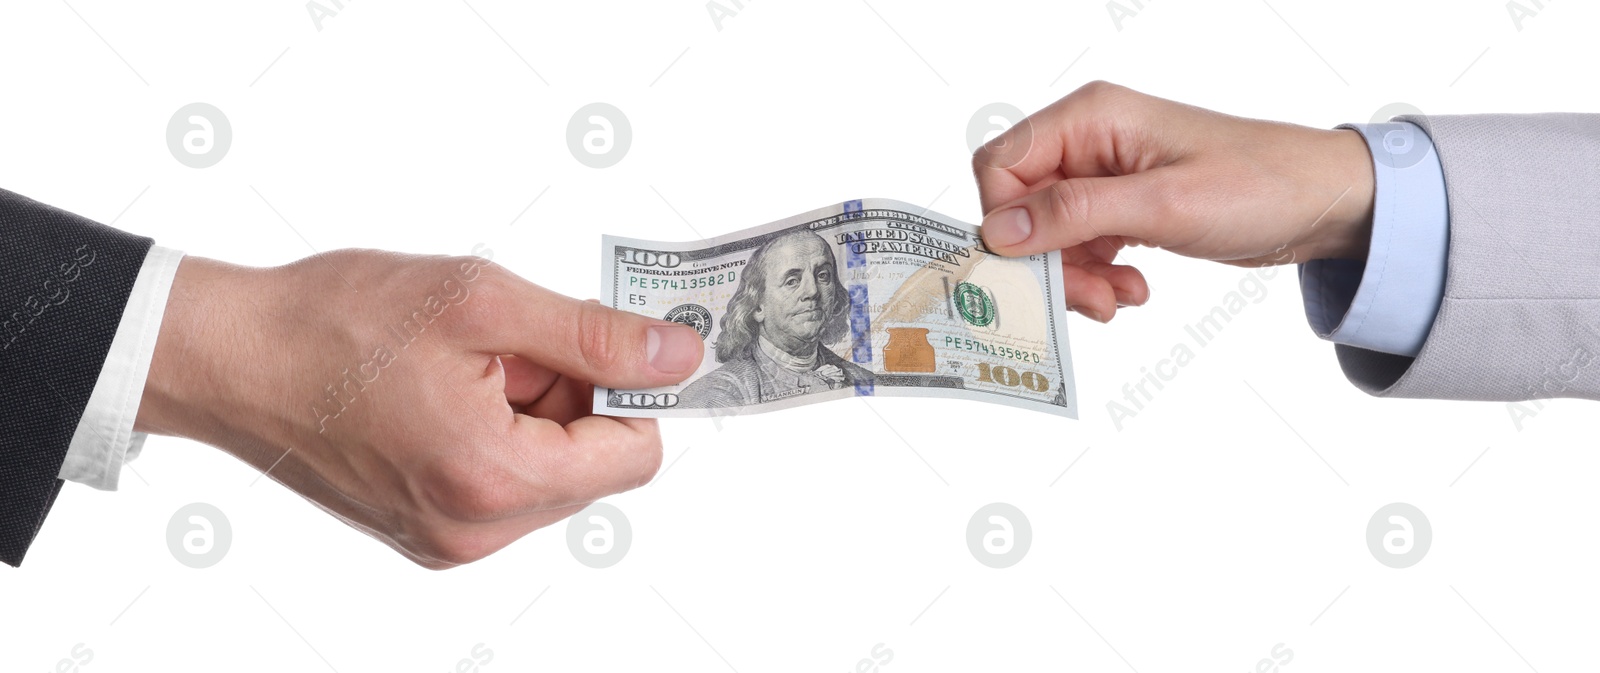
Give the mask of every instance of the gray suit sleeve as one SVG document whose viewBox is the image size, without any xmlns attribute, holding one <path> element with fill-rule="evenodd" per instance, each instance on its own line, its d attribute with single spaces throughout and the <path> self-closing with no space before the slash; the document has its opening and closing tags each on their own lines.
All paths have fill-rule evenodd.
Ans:
<svg viewBox="0 0 1600 673">
<path fill-rule="evenodd" d="M 1511 401 L 1560 397 L 1600 399 L 1600 114 L 1557 114 L 1406 117 L 1430 135 L 1444 170 L 1450 218 L 1448 267 L 1443 300 L 1426 341 L 1415 359 L 1337 345 L 1338 359 L 1347 377 L 1361 389 L 1376 396 L 1462 400 Z"/>
</svg>

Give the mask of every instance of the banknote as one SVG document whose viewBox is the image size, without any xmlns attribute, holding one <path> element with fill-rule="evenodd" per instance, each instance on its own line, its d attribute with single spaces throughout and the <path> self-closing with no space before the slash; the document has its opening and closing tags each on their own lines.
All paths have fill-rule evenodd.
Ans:
<svg viewBox="0 0 1600 673">
<path fill-rule="evenodd" d="M 1077 418 L 1059 252 L 1012 258 L 995 255 L 983 246 L 976 227 L 914 205 L 886 199 L 850 201 L 708 240 L 672 243 L 603 236 L 603 300 L 617 309 L 688 325 L 698 331 L 707 351 L 699 369 L 680 385 L 641 390 L 595 389 L 594 413 L 638 417 L 720 416 L 763 412 L 856 396 L 935 397 L 996 403 Z"/>
</svg>

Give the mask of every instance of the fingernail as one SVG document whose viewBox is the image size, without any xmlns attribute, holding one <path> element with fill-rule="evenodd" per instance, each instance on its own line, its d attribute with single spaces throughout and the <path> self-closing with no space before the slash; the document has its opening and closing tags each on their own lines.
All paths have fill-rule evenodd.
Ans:
<svg viewBox="0 0 1600 673">
<path fill-rule="evenodd" d="M 1144 306 L 1148 301 L 1148 296 L 1140 300 L 1136 300 L 1136 295 L 1130 292 L 1122 291 L 1116 291 L 1117 308 Z"/>
<path fill-rule="evenodd" d="M 695 331 L 688 327 L 673 325 L 654 325 L 647 329 L 646 353 L 649 364 L 658 371 L 667 374 L 679 374 L 685 372 L 696 363 L 704 349 L 703 342 Z"/>
<path fill-rule="evenodd" d="M 1032 227 L 1031 218 L 1026 208 L 1016 207 L 999 212 L 987 218 L 982 227 L 983 238 L 990 247 L 1003 247 L 1023 242 L 1030 236 Z"/>
<path fill-rule="evenodd" d="M 1095 321 L 1103 323 L 1107 323 L 1107 318 L 1097 310 L 1084 306 L 1070 306 L 1069 310 L 1077 312 Z"/>
</svg>

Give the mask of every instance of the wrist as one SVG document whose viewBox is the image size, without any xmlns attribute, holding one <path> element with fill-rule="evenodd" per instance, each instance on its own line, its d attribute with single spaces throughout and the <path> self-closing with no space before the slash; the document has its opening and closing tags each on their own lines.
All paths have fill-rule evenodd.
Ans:
<svg viewBox="0 0 1600 673">
<path fill-rule="evenodd" d="M 188 438 L 214 445 L 222 445 L 241 420 L 228 406 L 229 391 L 246 372 L 228 372 L 229 362 L 249 362 L 240 351 L 264 336 L 250 324 L 251 309 L 267 296 L 266 270 L 236 266 L 209 259 L 187 255 L 175 274 L 134 426 L 137 431 Z"/>
<path fill-rule="evenodd" d="M 1320 184 L 1327 185 L 1322 191 L 1336 196 L 1342 194 L 1328 209 L 1319 226 L 1321 236 L 1311 250 L 1310 258 L 1356 259 L 1363 260 L 1367 257 L 1371 239 L 1375 191 L 1374 162 L 1365 140 L 1356 130 L 1340 129 L 1318 132 L 1323 135 L 1315 156 Z"/>
</svg>

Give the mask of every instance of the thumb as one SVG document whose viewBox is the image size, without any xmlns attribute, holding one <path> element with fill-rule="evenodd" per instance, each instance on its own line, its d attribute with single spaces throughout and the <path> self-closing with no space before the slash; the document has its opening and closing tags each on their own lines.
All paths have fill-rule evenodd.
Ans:
<svg viewBox="0 0 1600 673">
<path fill-rule="evenodd" d="M 486 298 L 496 318 L 482 321 L 477 335 L 470 339 L 476 349 L 494 355 L 511 354 L 573 378 L 603 386 L 624 389 L 650 388 L 678 383 L 698 370 L 706 346 L 694 328 L 609 308 L 596 302 L 577 300 L 539 287 L 509 273 L 504 273 L 503 294 Z"/>
<path fill-rule="evenodd" d="M 1163 168 L 1123 176 L 1070 178 L 1057 181 L 1017 199 L 997 206 L 985 216 L 982 225 L 984 244 L 1001 255 L 1018 256 L 1069 248 L 1105 236 L 1128 236 L 1157 243 L 1156 233 L 1171 218 L 1157 192 L 1158 182 L 1165 178 Z"/>
</svg>

